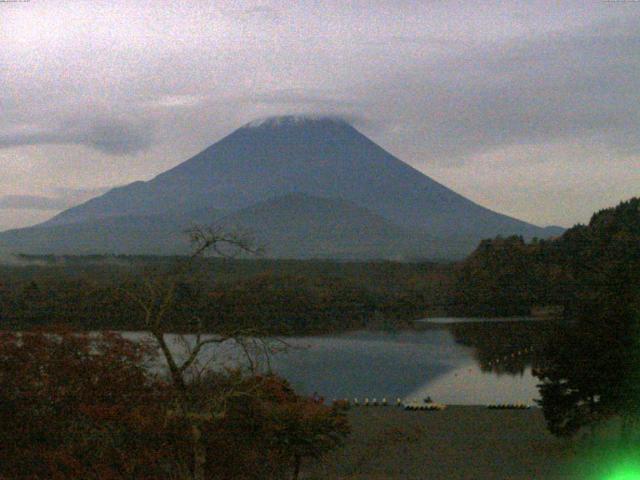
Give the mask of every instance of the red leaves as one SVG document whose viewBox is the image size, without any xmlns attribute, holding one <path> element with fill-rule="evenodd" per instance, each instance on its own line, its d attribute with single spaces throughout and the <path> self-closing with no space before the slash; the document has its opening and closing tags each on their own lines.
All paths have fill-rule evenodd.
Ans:
<svg viewBox="0 0 640 480">
<path fill-rule="evenodd" d="M 12 478 L 86 478 L 117 479 L 131 478 L 124 474 L 137 458 L 147 458 L 155 443 L 144 437 L 153 437 L 162 426 L 162 410 L 153 402 L 158 396 L 158 387 L 143 366 L 143 361 L 150 353 L 146 346 L 128 341 L 113 333 L 97 335 L 79 334 L 62 329 L 53 331 L 27 332 L 20 334 L 0 333 L 0 433 L 0 474 Z M 155 468 L 152 462 L 144 467 Z"/>
<path fill-rule="evenodd" d="M 302 397 L 296 394 L 286 381 L 274 376 L 260 376 L 246 380 L 253 388 L 254 394 L 233 406 L 224 421 L 211 426 L 207 433 L 210 463 L 209 470 L 220 474 L 222 478 L 281 478 L 282 471 L 293 468 L 297 459 L 305 457 L 318 457 L 341 443 L 349 431 L 346 417 L 340 412 L 325 405 L 317 399 Z M 235 453 L 233 458 L 220 459 L 220 450 L 226 448 Z"/>
<path fill-rule="evenodd" d="M 180 466 L 189 465 L 193 447 L 184 418 L 169 414 L 175 407 L 170 387 L 150 375 L 144 364 L 151 353 L 147 346 L 125 340 L 117 334 L 81 334 L 59 329 L 46 332 L 0 333 L 0 479 L 43 479 L 158 480 L 171 477 Z M 214 478 L 279 478 L 300 458 L 320 455 L 340 442 L 348 431 L 345 416 L 319 401 L 298 396 L 285 381 L 273 376 L 261 376 L 249 378 L 217 376 L 204 383 L 189 385 L 189 396 L 193 398 L 194 414 L 209 413 L 207 407 L 220 391 L 234 391 L 222 416 L 202 415 L 201 428 L 207 451 L 207 473 Z"/>
</svg>

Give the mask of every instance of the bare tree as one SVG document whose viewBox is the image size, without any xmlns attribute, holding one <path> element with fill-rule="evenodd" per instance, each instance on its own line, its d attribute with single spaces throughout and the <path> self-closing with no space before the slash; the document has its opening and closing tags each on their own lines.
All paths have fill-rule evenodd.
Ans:
<svg viewBox="0 0 640 480">
<path fill-rule="evenodd" d="M 206 362 L 201 361 L 201 355 L 208 345 L 230 342 L 244 354 L 252 370 L 256 370 L 255 354 L 259 351 L 269 356 L 270 348 L 259 336 L 260 331 L 245 329 L 229 329 L 213 334 L 206 332 L 204 319 L 194 314 L 192 320 L 191 341 L 184 335 L 176 335 L 186 352 L 181 356 L 173 349 L 168 340 L 169 335 L 175 335 L 171 312 L 176 302 L 176 289 L 180 281 L 196 274 L 196 270 L 206 255 L 212 253 L 218 256 L 233 257 L 242 254 L 259 254 L 260 250 L 253 247 L 253 243 L 248 236 L 236 233 L 227 233 L 220 229 L 196 227 L 188 231 L 193 248 L 191 255 L 174 270 L 165 275 L 153 274 L 144 276 L 142 283 L 138 288 L 131 288 L 125 293 L 134 300 L 143 312 L 144 325 L 157 344 L 167 365 L 169 377 L 175 393 L 175 407 L 170 411 L 170 415 L 179 417 L 189 429 L 193 451 L 190 468 L 183 468 L 180 477 L 196 480 L 205 480 L 206 448 L 202 435 L 202 427 L 204 423 L 224 417 L 228 402 L 234 397 L 252 394 L 244 389 L 241 375 L 231 376 L 231 381 L 213 395 L 209 392 L 206 399 L 201 397 L 193 387 L 194 379 L 204 371 L 213 358 Z"/>
</svg>

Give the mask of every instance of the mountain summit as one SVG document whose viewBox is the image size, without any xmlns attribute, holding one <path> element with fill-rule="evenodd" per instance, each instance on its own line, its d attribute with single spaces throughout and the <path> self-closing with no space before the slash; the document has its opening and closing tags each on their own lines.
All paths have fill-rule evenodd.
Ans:
<svg viewBox="0 0 640 480">
<path fill-rule="evenodd" d="M 274 255 L 301 257 L 332 256 L 360 258 L 358 244 L 366 245 L 367 257 L 448 257 L 465 255 L 481 238 L 512 234 L 543 237 L 556 233 L 489 210 L 461 196 L 406 164 L 367 138 L 345 120 L 330 117 L 284 116 L 248 123 L 190 159 L 146 182 L 137 182 L 112 190 L 101 196 L 63 212 L 39 226 L 0 234 L 0 245 L 31 252 L 51 252 L 44 238 L 49 234 L 62 235 L 52 253 L 74 253 L 78 237 L 86 237 L 87 243 L 81 250 L 96 253 L 127 253 L 120 245 L 128 245 L 127 224 L 135 231 L 135 218 L 155 219 L 156 224 L 164 224 L 167 232 L 174 226 L 177 232 L 189 222 L 207 220 L 261 232 L 259 238 Z M 107 246 L 102 238 L 91 251 L 91 233 L 103 223 L 121 223 L 118 236 Z M 316 239 L 298 235 L 300 228 L 317 236 L 324 223 L 327 228 L 343 225 L 341 240 L 332 246 L 331 235 L 324 235 L 321 248 Z M 149 248 L 138 241 L 135 252 L 163 253 L 163 249 L 152 245 L 159 240 L 148 238 Z M 365 220 L 374 223 L 379 249 L 367 241 Z M 287 223 L 282 213 L 294 204 L 305 206 Z M 351 239 L 347 227 L 357 225 Z M 304 208 L 308 209 L 309 218 L 304 218 Z M 319 224 L 309 230 L 309 222 Z M 386 233 L 381 235 L 382 224 Z"/>
</svg>

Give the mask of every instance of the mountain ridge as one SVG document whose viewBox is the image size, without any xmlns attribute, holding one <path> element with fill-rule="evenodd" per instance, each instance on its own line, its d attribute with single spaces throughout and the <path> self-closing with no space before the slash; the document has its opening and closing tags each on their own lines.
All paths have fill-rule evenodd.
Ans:
<svg viewBox="0 0 640 480">
<path fill-rule="evenodd" d="M 250 234 L 257 246 L 265 247 L 265 256 L 269 258 L 290 258 L 383 259 L 392 257 L 398 260 L 424 258 L 427 245 L 434 240 L 420 232 L 411 232 L 396 226 L 381 217 L 340 199 L 325 199 L 301 193 L 290 193 L 278 197 L 274 197 L 234 212 L 204 209 L 195 210 L 182 215 L 158 214 L 131 216 L 115 216 L 84 222 L 31 227 L 3 232 L 5 240 L 21 241 L 22 253 L 41 253 L 41 245 L 46 242 L 53 253 L 61 255 L 78 254 L 187 254 L 191 249 L 185 232 L 195 225 L 209 225 L 231 231 Z M 31 244 L 20 238 L 30 231 L 33 235 Z M 297 219 L 297 228 L 292 232 L 287 228 L 293 219 Z M 123 242 L 122 230 L 126 232 L 127 240 Z M 69 246 L 68 237 L 73 237 L 75 241 Z"/>
<path fill-rule="evenodd" d="M 471 245 L 486 237 L 516 234 L 526 238 L 550 236 L 559 232 L 555 229 L 548 230 L 490 210 L 464 197 L 406 164 L 371 140 L 344 119 L 320 116 L 280 116 L 247 123 L 187 160 L 145 182 L 135 182 L 112 190 L 101 196 L 62 212 L 35 228 L 96 221 L 115 217 L 161 215 L 185 215 L 196 208 L 237 212 L 264 201 L 292 193 L 303 193 L 318 199 L 339 199 L 359 207 L 401 229 L 423 235 L 442 245 L 448 242 Z M 7 236 L 0 233 L 0 241 L 6 240 Z"/>
</svg>

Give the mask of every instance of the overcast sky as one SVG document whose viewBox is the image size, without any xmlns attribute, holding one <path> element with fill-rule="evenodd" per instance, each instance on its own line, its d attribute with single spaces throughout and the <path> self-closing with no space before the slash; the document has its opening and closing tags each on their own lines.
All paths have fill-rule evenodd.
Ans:
<svg viewBox="0 0 640 480">
<path fill-rule="evenodd" d="M 480 204 L 540 225 L 586 222 L 592 212 L 640 193 L 640 2 L 634 1 L 359 1 L 294 1 L 282 2 L 123 0 L 60 1 L 40 0 L 12 3 L 0 1 L 0 229 L 33 224 L 111 187 L 152 177 L 192 156 L 246 122 L 270 115 L 298 113 L 345 115 L 362 132 L 412 166 Z"/>
</svg>

